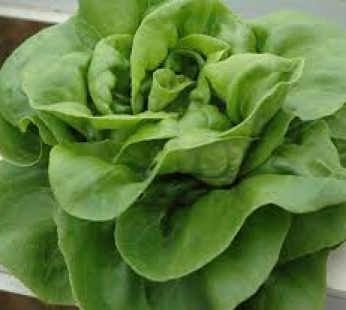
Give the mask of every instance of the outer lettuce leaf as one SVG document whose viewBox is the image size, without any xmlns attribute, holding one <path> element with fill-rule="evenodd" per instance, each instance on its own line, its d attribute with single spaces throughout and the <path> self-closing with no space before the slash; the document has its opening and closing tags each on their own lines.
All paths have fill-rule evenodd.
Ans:
<svg viewBox="0 0 346 310">
<path fill-rule="evenodd" d="M 123 212 L 138 198 L 148 185 L 153 176 L 146 178 L 145 171 L 137 171 L 128 165 L 120 164 L 113 164 L 84 151 L 83 147 L 71 145 L 71 147 L 56 146 L 51 153 L 49 170 L 51 186 L 58 201 L 67 212 L 80 218 L 96 221 L 110 220 Z M 60 163 L 64 163 L 63 168 Z"/>
<path fill-rule="evenodd" d="M 76 130 L 90 139 L 93 139 L 96 135 L 90 127 L 84 126 L 76 122 L 71 117 L 58 119 L 53 117 L 48 113 L 49 109 L 43 109 L 46 106 L 58 104 L 61 102 L 73 102 L 76 104 L 81 105 L 81 109 L 87 109 L 87 103 L 88 97 L 87 90 L 87 86 L 84 80 L 90 60 L 90 55 L 84 52 L 79 54 L 75 52 L 62 56 L 43 56 L 27 65 L 22 73 L 23 78 L 22 87 L 24 92 L 27 96 L 31 107 L 40 113 L 47 125 L 55 136 L 58 141 L 71 142 L 75 140 L 71 128 Z"/>
<path fill-rule="evenodd" d="M 321 211 L 303 215 L 296 216 L 292 222 L 292 226 L 285 242 L 281 256 L 281 261 L 284 262 L 315 253 L 328 248 L 333 248 L 346 241 L 346 207 L 344 203 L 343 205 L 333 206 Z M 313 236 L 318 236 L 318 238 L 305 238 L 310 235 Z"/>
<path fill-rule="evenodd" d="M 336 205 L 344 202 L 346 198 L 346 181 L 331 177 L 305 177 L 285 175 L 260 175 L 248 179 L 230 190 L 218 190 L 212 191 L 191 203 L 185 208 L 178 208 L 174 215 L 169 217 L 169 234 L 162 228 L 162 222 L 174 207 L 174 199 L 169 205 L 169 200 L 161 206 L 157 203 L 153 205 L 139 203 L 120 216 L 116 230 L 117 245 L 121 254 L 127 263 L 139 274 L 154 281 L 165 281 L 181 277 L 199 269 L 222 253 L 231 243 L 250 214 L 261 207 L 269 204 L 276 205 L 292 213 L 307 213 L 319 210 L 330 205 Z M 207 232 L 201 235 L 201 231 Z M 211 230 L 214 234 L 208 234 Z"/>
<path fill-rule="evenodd" d="M 255 213 L 249 218 L 234 242 L 223 254 L 200 271 L 181 279 L 158 284 L 148 284 L 148 301 L 153 309 L 171 310 L 177 308 L 191 310 L 205 309 L 226 310 L 232 309 L 255 293 L 274 267 L 278 258 L 283 241 L 287 233 L 290 223 L 288 214 L 279 210 L 266 208 Z M 258 238 L 253 238 L 254 234 Z"/>
<path fill-rule="evenodd" d="M 102 6 L 96 1 L 81 0 L 79 13 L 63 24 L 49 28 L 30 39 L 14 52 L 1 69 L 0 80 L 1 115 L 6 123 L 13 126 L 11 133 L 13 147 L 10 147 L 8 142 L 4 142 L 1 148 L 4 157 L 13 162 L 22 165 L 30 165 L 36 163 L 40 158 L 40 153 L 41 142 L 39 137 L 32 138 L 31 130 L 24 136 L 30 122 L 39 127 L 41 133 L 43 125 L 40 120 L 33 121 L 38 113 L 30 105 L 27 97 L 22 88 L 22 70 L 34 63 L 39 64 L 42 59 L 43 73 L 51 66 L 46 61 L 49 56 L 53 63 L 58 62 L 60 58 L 70 53 L 90 52 L 100 38 L 107 35 L 107 29 L 111 29 L 111 34 L 120 33 L 134 33 L 145 11 L 161 1 L 151 1 L 150 4 L 139 1 L 103 1 Z M 40 137 L 48 144 L 53 144 L 66 138 L 67 131 L 58 120 L 45 119 L 44 132 Z M 124 23 L 122 17 L 133 12 L 134 19 L 128 18 L 129 23 Z M 80 125 L 72 121 L 73 127 L 77 126 L 80 131 Z M 36 87 L 31 91 L 38 91 L 41 87 Z M 23 145 L 23 140 L 31 141 Z M 40 74 L 35 74 L 35 77 L 40 77 Z M 97 10 L 93 10 L 96 4 Z M 114 15 L 116 11 L 118 18 Z M 69 117 L 67 121 L 71 121 Z"/>
<path fill-rule="evenodd" d="M 147 283 L 147 291 L 148 301 L 152 310 L 172 310 L 176 309 L 187 310 L 210 310 L 209 301 L 205 293 L 200 286 L 200 278 L 198 276 L 185 278 L 158 284 L 154 283 Z"/>
<path fill-rule="evenodd" d="M 245 224 L 236 238 L 229 248 L 221 255 L 200 271 L 198 273 L 202 274 L 204 289 L 211 305 L 211 309 L 220 310 L 226 310 L 233 309 L 241 303 L 253 295 L 267 278 L 277 262 L 280 251 L 290 225 L 290 216 L 285 212 L 274 208 L 267 207 L 256 212 L 248 218 Z"/>
<path fill-rule="evenodd" d="M 242 310 L 287 310 L 292 309 L 321 310 L 325 309 L 326 297 L 326 270 L 327 252 L 321 252 L 311 256 L 307 256 L 289 263 L 276 270 L 253 300 L 238 309 Z"/>
<path fill-rule="evenodd" d="M 335 139 L 346 140 L 346 106 L 345 106 L 339 110 L 334 114 L 326 119 L 327 122 L 330 130 L 331 137 Z"/>
<path fill-rule="evenodd" d="M 53 216 L 57 206 L 49 187 L 46 168 L 42 166 L 36 166 L 23 168 L 17 167 L 1 162 L 0 167 L 0 264 L 17 277 L 43 301 L 54 304 L 74 304 L 69 283 L 69 278 L 64 259 L 58 246 L 56 227 Z"/>
<path fill-rule="evenodd" d="M 102 2 L 95 0 L 79 0 L 79 9 L 78 16 L 84 20 L 88 24 L 92 25 L 99 34 L 103 37 L 116 34 L 134 34 L 144 15 L 150 8 L 165 1 L 163 0 L 149 0 L 151 1 L 133 0 L 130 1 L 126 0 L 103 0 Z"/>
<path fill-rule="evenodd" d="M 332 115 L 344 105 L 346 101 L 345 89 L 346 85 L 346 64 L 344 57 L 346 50 L 346 36 L 344 31 L 337 27 L 313 17 L 298 13 L 285 13 L 270 14 L 271 15 L 251 21 L 250 24 L 257 37 L 257 41 L 258 51 L 262 53 L 271 53 L 285 57 L 291 58 L 302 57 L 305 59 L 305 66 L 304 73 L 301 80 L 286 103 L 286 110 L 292 113 L 303 120 L 311 120 Z"/>
<path fill-rule="evenodd" d="M 267 163 L 258 169 L 258 172 L 267 173 L 281 173 L 298 175 L 317 176 L 327 177 L 331 176 L 342 179 L 346 179 L 346 171 L 344 167 L 342 167 L 337 149 L 330 138 L 328 128 L 323 120 L 301 128 L 299 136 L 294 143 L 287 143 L 280 146 Z"/>
<path fill-rule="evenodd" d="M 18 49 L 13 54 L 5 63 L 1 69 L 0 76 L 0 81 L 1 115 L 5 122 L 13 126 L 11 131 L 13 150 L 6 149 L 6 143 L 2 147 L 4 154 L 10 161 L 23 165 L 28 165 L 33 164 L 39 160 L 41 152 L 36 151 L 41 147 L 40 138 L 36 136 L 34 140 L 28 127 L 30 123 L 37 124 L 33 120 L 35 117 L 36 113 L 29 104 L 28 99 L 22 89 L 22 72 L 25 67 L 32 62 L 37 60 L 39 56 L 44 58 L 47 55 L 59 57 L 71 52 L 82 52 L 89 51 L 97 38 L 94 32 L 77 18 L 73 18 L 64 24 L 52 27 L 40 33 L 27 41 Z M 23 139 L 31 142 L 23 144 Z M 51 130 L 48 125 L 47 132 Z M 23 158 L 23 153 L 27 154 Z M 24 137 L 25 131 L 27 133 Z"/>
<path fill-rule="evenodd" d="M 273 169 L 278 173 L 287 173 L 299 175 L 314 176 L 323 176 L 327 178 L 333 176 L 344 180 L 346 175 L 345 170 L 340 163 L 338 151 L 332 142 L 325 122 L 320 121 L 301 128 L 300 136 L 295 139 L 297 143 L 283 144 L 272 157 L 267 164 L 256 172 L 274 172 Z M 286 261 L 317 252 L 326 248 L 331 248 L 336 246 L 345 241 L 345 205 L 331 206 L 325 210 L 308 214 L 295 216 L 281 256 L 281 261 Z M 318 236 L 318 238 L 306 238 L 307 235 L 311 235 Z"/>
<path fill-rule="evenodd" d="M 34 112 L 30 106 L 26 97 L 22 90 L 22 79 L 21 75 L 23 70 L 26 66 L 34 61 L 39 62 L 39 56 L 44 58 L 48 56 L 60 57 L 72 52 L 87 52 L 91 50 L 93 44 L 97 38 L 89 29 L 76 18 L 72 18 L 66 23 L 52 27 L 31 38 L 27 41 L 18 49 L 11 56 L 2 67 L 0 76 L 1 82 L 1 112 L 4 118 L 14 126 L 25 126 L 21 123 L 28 117 L 34 115 Z"/>
<path fill-rule="evenodd" d="M 42 57 L 39 59 L 38 63 L 34 62 L 23 71 L 23 88 L 27 95 L 33 108 L 47 114 L 55 116 L 57 119 L 62 121 L 82 134 L 89 140 L 96 140 L 99 136 L 99 130 L 114 129 L 125 127 L 134 127 L 140 122 L 147 120 L 152 120 L 172 117 L 168 114 L 163 112 L 159 113 L 152 113 L 148 112 L 139 114 L 135 116 L 131 115 L 119 115 L 93 116 L 92 110 L 88 105 L 88 101 L 87 84 L 85 79 L 90 61 L 90 55 L 86 53 L 72 53 L 58 59 L 54 56 Z M 67 135 L 61 138 L 65 142 L 72 142 L 71 136 Z M 60 128 L 60 134 L 67 125 L 56 123 Z M 48 66 L 51 67 L 42 74 L 38 73 Z M 95 107 L 100 108 L 101 104 L 97 99 Z M 96 68 L 91 66 L 90 70 L 99 70 Z M 49 84 L 44 82 L 49 80 Z"/>
<path fill-rule="evenodd" d="M 25 166 L 35 163 L 40 159 L 41 155 L 41 142 L 40 142 L 36 132 L 30 128 L 28 130 L 26 134 L 21 133 L 16 127 L 14 127 L 6 121 L 0 116 L 0 152 L 2 157 L 8 161 L 18 165 Z"/>
<path fill-rule="evenodd" d="M 79 307 L 86 310 L 100 309 L 111 310 L 115 309 L 138 310 L 144 310 L 148 309 L 144 288 L 143 280 L 138 277 L 127 267 L 118 254 L 114 244 L 113 234 L 114 228 L 114 222 L 94 223 L 73 218 L 62 211 L 60 211 L 56 217 L 56 221 L 58 226 L 59 243 L 64 254 L 69 271 L 73 292 Z"/>
</svg>

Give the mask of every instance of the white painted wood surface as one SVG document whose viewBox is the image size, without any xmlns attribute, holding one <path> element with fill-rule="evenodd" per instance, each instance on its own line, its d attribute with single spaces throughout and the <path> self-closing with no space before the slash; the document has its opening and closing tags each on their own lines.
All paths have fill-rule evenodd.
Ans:
<svg viewBox="0 0 346 310">
<path fill-rule="evenodd" d="M 328 264 L 328 285 L 330 289 L 330 293 L 331 295 L 346 299 L 346 244 L 340 248 L 340 249 L 336 251 L 330 256 Z M 346 304 L 345 307 L 346 310 Z"/>
<path fill-rule="evenodd" d="M 18 280 L 13 276 L 8 273 L 5 269 L 0 266 L 0 291 L 3 291 L 17 294 L 26 296 L 30 296 L 32 297 L 34 296 L 32 292 L 27 288 Z"/>
<path fill-rule="evenodd" d="M 0 16 L 10 17 L 15 18 L 38 21 L 50 23 L 58 23 L 62 22 L 68 18 L 72 14 L 76 11 L 77 7 L 77 0 L 0 0 Z"/>
</svg>

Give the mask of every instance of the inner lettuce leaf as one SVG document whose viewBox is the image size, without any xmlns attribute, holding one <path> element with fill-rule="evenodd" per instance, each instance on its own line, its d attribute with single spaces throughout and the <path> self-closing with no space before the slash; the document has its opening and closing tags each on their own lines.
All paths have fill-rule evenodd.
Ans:
<svg viewBox="0 0 346 310">
<path fill-rule="evenodd" d="M 0 70 L 0 153 L 4 161 L 0 163 L 0 264 L 20 280 L 41 300 L 50 304 L 75 305 L 82 310 L 272 310 L 288 309 L 323 310 L 326 293 L 326 260 L 330 251 L 346 241 L 346 33 L 338 27 L 302 13 L 284 12 L 244 21 L 220 0 L 79 0 L 79 11 L 65 23 L 48 28 L 29 39 L 10 56 Z"/>
</svg>

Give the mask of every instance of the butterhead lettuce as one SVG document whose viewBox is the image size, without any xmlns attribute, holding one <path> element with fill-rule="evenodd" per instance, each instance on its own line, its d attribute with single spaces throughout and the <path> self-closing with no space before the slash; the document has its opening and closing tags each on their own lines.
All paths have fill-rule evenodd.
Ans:
<svg viewBox="0 0 346 310">
<path fill-rule="evenodd" d="M 289 309 L 324 310 L 326 291 L 326 262 L 329 251 L 346 241 L 346 34 L 338 28 L 301 13 L 277 13 L 245 22 L 219 0 L 102 0 L 80 0 L 79 12 L 63 24 L 52 27 L 32 37 L 14 52 L 0 70 L 0 150 L 4 160 L 0 165 L 0 263 L 34 292 L 44 302 L 55 304 L 74 304 L 85 310 L 284 310 Z"/>
</svg>

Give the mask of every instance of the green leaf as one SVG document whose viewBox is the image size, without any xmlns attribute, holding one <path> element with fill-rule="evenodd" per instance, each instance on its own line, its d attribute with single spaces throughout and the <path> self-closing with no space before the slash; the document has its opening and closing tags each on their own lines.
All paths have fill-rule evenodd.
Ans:
<svg viewBox="0 0 346 310">
<path fill-rule="evenodd" d="M 13 148 L 11 153 L 7 152 L 6 157 L 13 162 L 17 162 L 23 155 L 23 148 L 30 152 L 31 160 L 23 159 L 28 164 L 32 164 L 38 161 L 40 152 L 37 152 L 37 148 L 40 147 L 39 137 L 36 137 L 36 142 L 31 136 L 31 129 L 27 129 L 30 124 L 37 125 L 37 121 L 32 121 L 36 118 L 36 113 L 33 108 L 29 105 L 29 101 L 22 88 L 23 77 L 22 76 L 23 69 L 27 66 L 41 58 L 45 59 L 48 56 L 56 59 L 66 54 L 74 52 L 88 52 L 96 40 L 96 36 L 87 25 L 83 24 L 76 18 L 72 18 L 64 24 L 52 27 L 36 35 L 28 40 L 11 55 L 1 68 L 0 75 L 0 86 L 1 114 L 4 121 L 11 125 L 20 129 L 23 133 L 28 131 L 27 136 L 35 145 L 33 153 L 28 147 L 23 147 L 22 139 L 19 138 L 20 134 L 13 128 L 11 135 L 19 137 L 12 139 Z M 45 72 L 51 65 L 50 63 L 39 75 Z"/>
<path fill-rule="evenodd" d="M 202 54 L 204 57 L 208 57 L 213 54 L 221 51 L 231 49 L 230 45 L 225 41 L 219 38 L 217 38 L 203 34 L 192 34 L 184 37 L 179 40 L 177 45 L 177 49 L 192 50 Z"/>
<path fill-rule="evenodd" d="M 332 248 L 346 241 L 346 204 L 335 206 L 333 206 L 321 211 L 302 215 L 295 216 L 292 222 L 292 226 L 285 242 L 281 256 L 281 261 L 284 262 L 315 253 L 328 248 Z M 309 236 L 316 236 L 313 238 L 306 238 Z"/>
<path fill-rule="evenodd" d="M 193 174 L 210 183 L 231 183 L 239 168 L 241 161 L 241 155 L 248 142 L 247 138 L 238 137 L 223 139 L 218 132 L 202 130 L 171 140 L 163 147 L 166 140 L 173 137 L 177 134 L 176 123 L 160 123 L 152 128 L 148 126 L 143 126 L 120 148 L 115 151 L 112 160 L 96 157 L 92 148 L 97 148 L 99 144 L 90 144 L 90 148 L 85 149 L 81 143 L 67 146 L 57 146 L 51 151 L 49 170 L 50 180 L 53 191 L 62 208 L 71 215 L 85 219 L 96 220 L 108 220 L 118 216 L 133 204 L 158 174 L 165 174 L 177 172 L 184 172 Z M 143 154 L 147 155 L 143 159 Z M 185 158 L 190 158 L 185 162 Z"/>
<path fill-rule="evenodd" d="M 344 58 L 346 51 L 346 36 L 343 30 L 324 21 L 301 13 L 292 13 L 284 12 L 271 15 L 251 21 L 251 25 L 256 35 L 259 52 L 264 53 L 270 53 L 290 58 L 303 57 L 305 60 L 305 66 L 302 78 L 289 97 L 285 106 L 285 109 L 303 120 L 312 120 L 332 115 L 343 106 L 346 101 L 345 86 L 346 88 L 346 62 Z"/>
<path fill-rule="evenodd" d="M 281 248 L 290 226 L 290 217 L 287 212 L 268 207 L 254 213 L 249 217 L 234 241 L 226 251 L 197 273 L 202 275 L 202 281 L 204 289 L 213 310 L 226 310 L 233 309 L 254 294 L 262 284 L 266 280 L 276 264 L 278 260 Z"/>
<path fill-rule="evenodd" d="M 217 106 L 210 104 L 205 104 L 198 102 L 191 102 L 182 118 L 180 119 L 179 124 L 179 129 L 181 133 L 188 132 L 192 130 L 207 128 L 217 131 L 225 131 L 231 127 L 231 122 L 227 116 L 223 114 Z"/>
<path fill-rule="evenodd" d="M 228 116 L 234 124 L 239 124 L 239 135 L 252 136 L 257 136 L 268 122 L 279 110 L 283 104 L 291 88 L 300 78 L 304 63 L 300 60 L 289 60 L 269 54 L 241 54 L 232 56 L 226 60 L 208 65 L 205 69 L 207 78 L 218 95 L 226 104 L 226 111 Z"/>
<path fill-rule="evenodd" d="M 197 130 L 195 129 L 169 141 L 165 146 L 160 156 L 160 162 L 162 163 L 159 168 L 159 174 L 183 173 L 190 174 L 208 184 L 216 186 L 231 184 L 235 179 L 238 173 L 245 152 L 250 140 L 248 137 L 232 137 L 224 138 L 220 132 L 202 129 Z"/>
<path fill-rule="evenodd" d="M 95 157 L 95 152 L 91 149 L 100 147 L 100 143 L 97 143 L 83 148 L 83 145 L 57 146 L 51 151 L 49 170 L 50 182 L 54 193 L 59 203 L 66 212 L 79 218 L 100 221 L 112 219 L 117 216 L 129 207 L 140 195 L 146 188 L 152 177 L 146 178 L 145 171 L 136 171 L 124 164 L 112 164 L 111 162 L 104 160 L 103 150 L 99 151 L 102 157 Z M 112 156 L 115 157 L 116 153 L 115 151 Z"/>
<path fill-rule="evenodd" d="M 133 0 L 130 1 L 126 0 L 103 0 L 101 4 L 98 0 L 79 0 L 79 9 L 78 16 L 88 24 L 92 25 L 101 36 L 104 37 L 116 34 L 134 34 L 146 11 L 165 0 L 149 0 L 151 1 Z"/>
<path fill-rule="evenodd" d="M 335 139 L 339 139 L 346 140 L 346 106 L 345 106 L 339 110 L 331 116 L 326 118 L 330 131 L 331 137 Z"/>
<path fill-rule="evenodd" d="M 299 144 L 284 145 L 280 148 L 277 154 L 271 160 L 272 165 L 280 172 L 291 173 L 302 175 L 323 175 L 327 176 L 334 175 L 337 177 L 345 179 L 345 170 L 340 164 L 338 151 L 330 139 L 327 127 L 324 122 L 318 122 L 302 130 L 301 136 L 298 140 Z M 328 209 L 310 214 L 296 216 L 284 247 L 281 259 L 284 262 L 328 248 L 334 247 L 346 240 L 345 221 L 345 209 L 344 205 L 329 207 Z M 306 238 L 307 234 L 317 236 L 319 238 Z"/>
<path fill-rule="evenodd" d="M 36 132 L 30 128 L 26 133 L 21 133 L 18 128 L 14 127 L 3 119 L 0 114 L 0 153 L 3 158 L 8 161 L 14 164 L 21 166 L 29 166 L 38 162 L 41 156 L 41 143 L 38 137 Z"/>
<path fill-rule="evenodd" d="M 224 251 L 232 242 L 249 215 L 259 208 L 269 204 L 276 205 L 292 213 L 306 213 L 316 211 L 328 206 L 344 203 L 346 199 L 346 181 L 328 177 L 302 177 L 283 175 L 260 175 L 245 180 L 239 185 L 229 190 L 215 190 L 192 201 L 184 201 L 184 194 L 175 195 L 178 197 L 182 197 L 183 201 L 176 204 L 174 198 L 165 195 L 166 190 L 156 195 L 167 199 L 164 204 L 141 201 L 119 217 L 116 233 L 117 246 L 123 258 L 137 273 L 151 280 L 158 281 L 165 281 L 178 278 L 194 272 L 214 259 Z M 168 224 L 169 230 L 164 229 Z"/>
<path fill-rule="evenodd" d="M 249 173 L 262 165 L 265 161 L 269 159 L 274 152 L 284 141 L 285 136 L 289 128 L 289 126 L 293 118 L 293 116 L 286 113 L 280 110 L 264 129 L 259 139 L 254 142 L 249 151 L 242 167 L 242 175 L 245 175 Z"/>
<path fill-rule="evenodd" d="M 66 22 L 37 34 L 17 49 L 0 70 L 0 151 L 8 162 L 18 165 L 0 164 L 0 262 L 46 302 L 67 304 L 76 301 L 79 308 L 91 310 L 108 309 L 140 310 L 323 309 L 325 253 L 317 253 L 337 246 L 346 240 L 345 215 L 346 195 L 345 144 L 346 34 L 339 29 L 301 14 L 286 13 L 274 14 L 244 24 L 221 0 L 79 0 L 79 12 Z"/>
<path fill-rule="evenodd" d="M 73 304 L 68 274 L 65 262 L 58 246 L 56 227 L 53 218 L 54 212 L 57 206 L 50 190 L 45 166 L 37 166 L 22 168 L 0 162 L 0 264 L 32 290 L 35 295 L 45 302 L 55 304 Z"/>
<path fill-rule="evenodd" d="M 346 140 L 334 140 L 334 142 L 336 145 L 340 158 L 341 163 L 345 169 L 346 167 Z"/>
<path fill-rule="evenodd" d="M 274 155 L 270 158 L 266 164 L 259 168 L 260 173 L 281 173 L 298 175 L 317 176 L 332 176 L 336 178 L 341 178 L 346 179 L 346 170 L 341 165 L 339 158 L 338 150 L 330 139 L 328 128 L 324 121 L 319 121 L 312 124 L 307 125 L 301 128 L 296 143 L 287 143 L 280 146 Z"/>
<path fill-rule="evenodd" d="M 113 236 L 114 226 L 114 222 L 95 223 L 81 220 L 72 217 L 60 210 L 55 218 L 57 223 L 59 239 L 59 244 L 66 260 L 70 276 L 73 292 L 79 307 L 84 310 L 96 310 L 101 308 L 107 310 L 121 309 L 132 310 L 143 310 L 148 309 L 144 288 L 144 282 L 129 269 L 122 260 L 115 247 Z"/>
<path fill-rule="evenodd" d="M 51 151 L 49 170 L 51 185 L 57 199 L 64 210 L 70 214 L 84 219 L 97 220 L 109 220 L 117 216 L 131 206 L 153 180 L 157 173 L 161 163 L 154 161 L 164 142 L 177 134 L 177 123 L 172 119 L 167 119 L 156 124 L 150 123 L 144 124 L 127 139 L 124 144 L 120 144 L 115 141 L 106 141 L 102 143 L 82 143 L 56 147 Z M 130 116 L 122 123 L 132 118 L 139 119 L 140 115 Z"/>
<path fill-rule="evenodd" d="M 163 110 L 179 96 L 182 91 L 194 83 L 186 77 L 182 75 L 175 75 L 174 72 L 168 69 L 157 69 L 153 74 L 153 82 L 149 96 L 148 101 L 148 110 L 150 111 L 157 112 Z"/>
<path fill-rule="evenodd" d="M 22 90 L 22 79 L 21 75 L 24 68 L 32 62 L 37 62 L 37 56 L 43 57 L 52 56 L 58 57 L 73 52 L 84 52 L 89 51 L 89 46 L 86 45 L 86 41 L 79 38 L 79 33 L 85 33 L 86 26 L 82 26 L 76 19 L 72 19 L 66 23 L 52 27 L 42 32 L 28 40 L 18 49 L 11 56 L 5 63 L 1 70 L 0 77 L 0 82 L 1 112 L 6 121 L 10 122 L 13 126 L 18 126 L 23 119 L 33 115 L 33 111 L 29 105 L 28 100 Z M 92 36 L 91 32 L 88 36 Z"/>
<path fill-rule="evenodd" d="M 162 283 L 147 283 L 146 288 L 148 301 L 151 310 L 173 310 L 177 309 L 182 310 L 211 310 L 208 298 L 204 291 L 201 288 L 200 276 L 192 276 L 189 277 Z"/>
<path fill-rule="evenodd" d="M 148 283 L 147 288 L 148 301 L 153 309 L 168 310 L 179 308 L 189 310 L 199 309 L 212 310 L 229 310 L 253 295 L 268 276 L 277 262 L 281 247 L 288 230 L 290 222 L 288 214 L 277 209 L 266 208 L 251 215 L 232 244 L 224 253 L 200 270 L 186 277 L 172 281 L 161 283 Z"/>
<path fill-rule="evenodd" d="M 116 114 L 100 116 L 93 116 L 88 108 L 74 102 L 64 102 L 56 104 L 42 107 L 39 110 L 50 113 L 58 118 L 64 119 L 71 123 L 75 123 L 77 128 L 84 128 L 84 132 L 88 132 L 88 129 L 97 130 L 129 129 L 135 129 L 141 123 L 148 121 L 162 120 L 163 119 L 174 118 L 177 116 L 173 113 L 159 112 L 156 113 L 148 111 L 136 115 L 126 114 Z"/>
<path fill-rule="evenodd" d="M 322 252 L 293 261 L 275 270 L 267 282 L 256 296 L 248 303 L 238 309 L 243 310 L 289 310 L 293 309 L 312 310 L 324 310 L 326 301 L 326 270 L 327 252 Z"/>
<path fill-rule="evenodd" d="M 299 79 L 302 68 L 302 61 L 289 61 L 282 58 L 269 55 L 246 54 L 233 56 L 224 61 L 209 64 L 204 68 L 206 76 L 218 95 L 226 102 L 229 118 L 238 125 L 222 133 L 203 130 L 192 129 L 198 124 L 196 116 L 189 117 L 189 113 L 193 114 L 193 104 L 181 121 L 183 128 L 188 128 L 188 132 L 167 143 L 164 150 L 167 154 L 160 171 L 164 173 L 182 172 L 189 173 L 206 182 L 213 185 L 221 185 L 230 184 L 237 175 L 243 159 L 253 137 L 259 136 L 263 128 L 279 110 L 290 88 Z M 215 113 L 211 114 L 209 110 L 197 106 L 200 110 L 205 109 L 211 117 L 207 119 L 206 126 L 215 126 L 213 120 L 215 114 L 218 123 L 226 123 L 223 118 L 218 117 Z M 253 92 L 249 93 L 246 88 L 252 88 Z M 237 117 L 237 112 L 243 113 Z M 188 126 L 190 121 L 193 126 Z"/>
<path fill-rule="evenodd" d="M 116 113 L 130 113 L 130 100 L 128 96 L 130 87 L 129 60 L 132 43 L 132 36 L 128 35 L 115 35 L 106 38 L 98 42 L 94 51 L 93 57 L 89 68 L 88 77 L 88 83 L 91 96 L 98 111 L 99 112 L 106 115 Z"/>
<path fill-rule="evenodd" d="M 23 82 L 25 91 L 29 97 L 32 107 L 63 121 L 83 134 L 89 139 L 95 139 L 98 135 L 97 131 L 105 129 L 113 129 L 125 127 L 132 127 L 143 120 L 148 120 L 172 117 L 166 113 L 154 113 L 146 112 L 135 116 L 131 115 L 117 115 L 93 116 L 92 112 L 87 105 L 88 94 L 87 89 L 86 77 L 90 59 L 89 55 L 85 53 L 71 53 L 57 60 L 52 56 L 41 58 L 25 69 Z M 92 83 L 96 75 L 100 78 L 99 82 L 102 82 L 102 74 L 98 71 L 103 69 L 100 62 L 94 64 L 98 57 L 99 50 L 103 45 L 96 47 L 96 52 L 89 73 L 89 77 Z M 100 84 L 93 84 L 92 91 L 92 95 L 96 96 L 94 87 Z M 95 101 L 96 107 L 105 106 L 98 101 Z M 44 67 L 50 66 L 51 69 L 44 71 Z M 55 60 L 54 65 L 49 65 L 53 60 Z M 37 73 L 41 71 L 45 72 L 42 75 Z M 101 67 L 94 68 L 98 63 Z M 69 142 L 66 137 L 64 142 Z M 122 36 L 128 41 L 129 38 Z M 44 81 L 50 81 L 46 84 Z"/>
<path fill-rule="evenodd" d="M 254 47 L 254 38 L 252 32 L 235 16 L 222 4 L 218 1 L 212 0 L 203 1 L 193 0 L 185 0 L 181 1 L 169 1 L 164 3 L 156 8 L 143 19 L 134 37 L 133 48 L 131 56 L 132 98 L 132 106 L 134 113 L 138 113 L 142 111 L 144 107 L 144 99 L 140 92 L 141 86 L 146 77 L 146 73 L 156 69 L 164 60 L 168 54 L 169 49 L 175 48 L 178 44 L 180 38 L 193 34 L 209 34 L 214 37 L 219 38 L 234 46 L 234 49 L 253 51 Z"/>
<path fill-rule="evenodd" d="M 90 54 L 78 52 L 62 56 L 48 55 L 35 60 L 25 66 L 22 72 L 23 79 L 22 84 L 23 90 L 28 97 L 29 102 L 34 109 L 39 109 L 41 105 L 46 105 L 55 104 L 61 102 L 75 102 L 85 106 L 87 105 L 87 89 L 85 81 L 85 77 L 90 60 Z"/>
<path fill-rule="evenodd" d="M 118 215 L 133 203 L 151 182 L 158 172 L 162 174 L 177 172 L 189 172 L 209 182 L 221 182 L 230 183 L 234 179 L 241 162 L 241 156 L 248 142 L 247 138 L 232 137 L 225 139 L 216 132 L 202 130 L 184 135 L 180 138 L 174 139 L 169 142 L 160 154 L 158 153 L 162 148 L 160 141 L 154 149 L 151 144 L 144 145 L 144 141 L 157 140 L 163 140 L 177 136 L 179 131 L 173 120 L 167 120 L 151 127 L 143 125 L 138 132 L 129 138 L 118 155 L 114 154 L 113 164 L 101 161 L 91 155 L 79 154 L 78 147 L 71 151 L 62 146 L 57 147 L 51 152 L 50 171 L 50 178 L 53 190 L 59 202 L 66 211 L 74 216 L 96 220 L 109 219 Z M 126 185 L 129 191 L 125 192 L 120 188 L 114 187 L 114 182 Z M 94 181 L 90 180 L 91 172 L 82 168 L 87 164 L 94 172 Z M 146 149 L 151 153 L 144 162 L 142 155 Z M 131 145 L 140 143 L 135 152 L 133 148 L 125 150 Z M 96 209 L 94 204 L 99 204 L 98 199 L 102 201 L 101 207 Z M 69 182 L 65 182 L 66 172 L 70 175 Z M 62 163 L 67 167 L 67 172 L 60 168 Z M 104 183 L 101 187 L 101 179 L 104 179 L 108 187 Z M 91 187 L 99 190 L 90 191 Z M 215 156 L 220 159 L 215 162 Z M 81 182 L 80 178 L 87 182 Z M 137 165 L 142 162 L 141 167 Z M 140 114 L 134 117 L 139 118 Z M 120 156 L 124 151 L 125 155 Z M 130 164 L 126 158 L 130 159 Z M 151 172 L 150 167 L 154 167 Z"/>
<path fill-rule="evenodd" d="M 85 78 L 90 60 L 90 54 L 84 53 L 73 53 L 62 56 L 53 56 L 49 55 L 45 57 L 41 57 L 24 67 L 22 74 L 23 79 L 22 86 L 24 92 L 27 96 L 31 107 L 36 110 L 48 114 L 50 110 L 44 108 L 44 106 L 55 105 L 64 102 L 72 102 L 76 105 L 81 105 L 81 108 L 88 109 L 87 104 L 88 96 Z M 69 117 L 65 118 L 61 118 L 62 122 L 57 119 L 52 118 L 45 124 L 49 127 L 54 126 L 52 129 L 56 128 L 60 133 L 67 132 L 66 137 L 63 137 L 63 140 L 70 141 L 72 135 L 68 133 L 69 129 L 64 127 L 68 125 L 77 130 L 81 133 L 88 137 L 90 130 L 86 129 Z"/>
<path fill-rule="evenodd" d="M 60 119 L 56 118 L 52 115 L 43 111 L 37 111 L 37 117 L 35 117 L 33 121 L 37 127 L 39 131 L 40 137 L 42 138 L 42 142 L 48 145 L 52 146 L 59 143 L 65 143 L 69 142 L 70 143 L 76 141 L 76 132 L 69 127 L 64 124 Z M 85 134 L 91 137 L 91 134 L 87 133 Z M 77 127 L 82 131 L 82 128 Z"/>
</svg>

